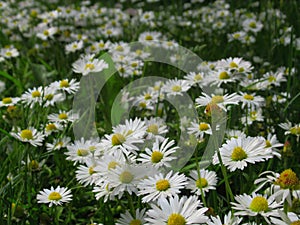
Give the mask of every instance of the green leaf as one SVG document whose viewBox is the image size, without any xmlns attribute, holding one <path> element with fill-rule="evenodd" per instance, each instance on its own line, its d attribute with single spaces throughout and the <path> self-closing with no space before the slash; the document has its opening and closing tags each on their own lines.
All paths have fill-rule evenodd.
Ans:
<svg viewBox="0 0 300 225">
<path fill-rule="evenodd" d="M 23 89 L 23 87 L 20 81 L 7 73 L 8 72 L 2 71 L 0 71 L 0 75 L 5 78 L 13 82 L 17 87 L 21 92 Z"/>
</svg>

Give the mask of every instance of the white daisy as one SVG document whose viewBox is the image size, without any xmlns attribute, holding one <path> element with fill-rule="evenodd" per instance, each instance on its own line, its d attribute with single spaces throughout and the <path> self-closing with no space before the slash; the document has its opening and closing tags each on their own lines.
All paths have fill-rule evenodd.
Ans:
<svg viewBox="0 0 300 225">
<path fill-rule="evenodd" d="M 187 179 L 184 174 L 180 174 L 177 172 L 173 174 L 173 173 L 172 169 L 168 174 L 164 175 L 163 173 L 156 174 L 145 179 L 141 181 L 138 185 L 139 190 L 138 194 L 143 196 L 142 201 L 144 202 L 159 201 L 163 199 L 166 199 L 167 197 L 174 196 L 180 193 L 181 189 L 185 188 L 186 183 Z"/>
<path fill-rule="evenodd" d="M 109 171 L 108 173 L 109 185 L 112 189 L 112 195 L 116 196 L 120 199 L 123 195 L 125 191 L 132 195 L 133 193 L 137 194 L 138 192 L 137 186 L 140 182 L 141 179 L 145 177 L 145 175 L 140 168 L 140 166 L 135 165 L 123 164 L 125 165 L 118 166 L 114 169 Z"/>
<path fill-rule="evenodd" d="M 220 69 L 231 70 L 235 71 L 239 73 L 250 73 L 253 68 L 250 62 L 246 61 L 245 61 L 241 58 L 234 57 L 236 58 L 228 57 L 230 58 L 219 60 L 216 64 L 216 69 Z"/>
<path fill-rule="evenodd" d="M 97 160 L 90 158 L 91 159 L 87 159 L 85 162 L 86 165 L 79 165 L 79 166 L 75 172 L 76 174 L 76 179 L 77 179 L 79 183 L 83 184 L 83 186 L 91 185 L 95 183 L 99 176 L 99 173 L 98 175 L 94 169 L 98 165 L 96 164 Z"/>
<path fill-rule="evenodd" d="M 293 125 L 290 121 L 288 121 L 284 123 L 280 123 L 279 125 L 282 129 L 286 130 L 284 134 L 286 135 L 290 134 L 295 135 L 298 137 L 300 136 L 300 123 L 298 124 Z"/>
<path fill-rule="evenodd" d="M 188 178 L 188 182 L 187 187 L 188 189 L 192 190 L 192 192 L 198 195 L 201 195 L 201 188 L 205 197 L 205 192 L 209 192 L 210 190 L 214 190 L 216 189 L 217 179 L 218 181 L 217 177 L 216 172 L 212 171 L 204 170 L 206 169 L 201 169 L 200 172 L 200 178 L 197 171 L 195 170 L 190 171 L 190 178 Z"/>
<path fill-rule="evenodd" d="M 61 124 L 57 123 L 49 123 L 45 124 L 45 125 L 43 129 L 44 129 L 44 135 L 47 136 L 51 135 L 52 133 L 56 133 L 62 130 L 63 130 L 63 126 Z"/>
<path fill-rule="evenodd" d="M 209 221 L 208 217 L 204 213 L 208 210 L 205 207 L 201 208 L 201 204 L 199 200 L 195 196 L 191 196 L 188 198 L 184 196 L 180 198 L 176 194 L 176 196 L 168 198 L 169 199 L 164 198 L 159 202 L 159 206 L 152 204 L 151 205 L 152 208 L 147 212 L 147 217 L 144 219 L 149 222 L 145 225 L 181 225 L 200 224 L 205 223 Z"/>
<path fill-rule="evenodd" d="M 143 210 L 137 209 L 134 216 L 132 216 L 128 210 L 120 215 L 121 218 L 117 220 L 116 225 L 142 225 L 146 223 L 145 218 L 145 213 L 146 209 L 141 209 Z"/>
<path fill-rule="evenodd" d="M 250 163 L 254 164 L 257 162 L 261 162 L 267 160 L 271 155 L 271 149 L 265 149 L 265 142 L 263 138 L 255 137 L 250 137 L 242 138 L 240 137 L 236 139 L 234 138 L 226 141 L 219 150 L 221 157 L 223 163 L 231 172 L 237 169 L 243 170 Z M 216 152 L 213 158 L 213 164 L 218 164 L 219 160 Z"/>
<path fill-rule="evenodd" d="M 191 85 L 185 80 L 178 80 L 176 77 L 175 79 L 167 81 L 163 86 L 162 89 L 163 93 L 165 93 L 168 95 L 166 96 L 171 96 L 182 95 L 183 92 L 187 92 L 190 89 Z"/>
<path fill-rule="evenodd" d="M 260 195 L 253 192 L 251 196 L 246 194 L 235 196 L 235 201 L 237 202 L 231 202 L 231 203 L 233 207 L 232 208 L 236 210 L 234 214 L 236 216 L 248 216 L 252 217 L 261 216 L 265 219 L 268 224 L 270 224 L 269 216 L 270 217 L 271 216 L 278 217 L 278 214 L 277 209 L 281 208 L 282 204 L 277 203 L 274 198 Z"/>
<path fill-rule="evenodd" d="M 158 117 L 152 117 L 149 119 L 144 119 L 146 128 L 147 126 L 146 135 L 145 139 L 151 139 L 155 140 L 158 139 L 161 141 L 163 141 L 165 139 L 163 135 L 168 132 L 168 129 L 166 125 L 165 126 L 165 122 L 162 118 Z"/>
<path fill-rule="evenodd" d="M 10 132 L 11 135 L 17 139 L 23 142 L 27 142 L 36 147 L 38 146 L 42 146 L 43 143 L 42 143 L 44 139 L 44 134 L 43 136 L 42 132 L 37 131 L 34 127 L 29 127 L 29 128 L 22 130 L 19 127 L 17 132 Z"/>
<path fill-rule="evenodd" d="M 255 93 L 251 94 L 241 92 L 239 93 L 241 97 L 240 100 L 242 103 L 242 108 L 248 107 L 250 109 L 254 109 L 252 110 L 259 108 L 264 105 L 265 101 L 265 99 L 264 98 L 260 96 L 256 96 L 256 94 Z"/>
<path fill-rule="evenodd" d="M 196 107 L 205 106 L 207 107 L 207 109 L 212 105 L 216 105 L 225 111 L 227 111 L 226 106 L 229 105 L 233 104 L 237 105 L 239 103 L 240 99 L 240 97 L 235 93 L 229 95 L 229 94 L 222 95 L 218 95 L 212 94 L 210 97 L 208 94 L 204 93 L 200 97 L 196 98 L 195 103 L 196 101 Z"/>
<path fill-rule="evenodd" d="M 69 93 L 67 94 L 72 94 L 76 93 L 79 89 L 79 82 L 76 82 L 76 79 L 71 79 L 69 82 L 69 79 L 63 79 L 63 80 L 52 82 L 49 86 L 55 89 L 63 91 Z"/>
<path fill-rule="evenodd" d="M 61 205 L 62 203 L 66 203 L 72 200 L 72 196 L 71 191 L 64 187 L 61 187 L 59 186 L 54 189 L 52 186 L 50 189 L 43 189 L 43 191 L 40 191 L 38 195 L 37 196 L 38 203 L 49 203 L 49 207 L 52 207 L 53 203 L 55 205 Z"/>
<path fill-rule="evenodd" d="M 233 75 L 229 70 L 219 70 L 217 71 L 210 71 L 208 75 L 206 76 L 207 80 L 207 83 L 212 83 L 210 84 L 217 85 L 219 87 L 223 84 L 232 83 L 237 81 L 238 77 Z"/>
<path fill-rule="evenodd" d="M 285 146 L 277 140 L 276 134 L 272 135 L 271 133 L 268 133 L 266 140 L 266 143 L 265 147 L 267 148 L 271 148 L 272 150 L 272 154 L 278 157 L 279 158 L 281 158 L 281 155 L 278 149 L 277 148 Z"/>
<path fill-rule="evenodd" d="M 264 116 L 262 114 L 262 110 L 263 109 L 259 108 L 256 110 L 251 110 L 247 113 L 249 114 L 244 116 L 241 118 L 242 123 L 245 124 L 251 125 L 253 122 L 257 121 L 261 122 L 264 121 Z"/>
<path fill-rule="evenodd" d="M 73 122 L 78 118 L 77 114 L 73 113 L 73 111 L 71 110 L 67 112 L 68 111 L 59 110 L 59 113 L 53 113 L 49 115 L 47 117 L 50 122 L 63 124 L 63 125 L 68 123 L 69 122 Z"/>
<path fill-rule="evenodd" d="M 65 48 L 66 53 L 68 54 L 74 52 L 75 52 L 82 49 L 83 47 L 83 42 L 81 39 L 80 41 L 76 41 L 66 45 Z"/>
<path fill-rule="evenodd" d="M 95 54 L 88 54 L 83 56 L 72 64 L 73 70 L 76 73 L 80 73 L 84 76 L 88 75 L 90 73 L 100 72 L 108 68 L 108 64 L 102 59 L 100 60 L 96 58 L 94 58 L 95 56 Z"/>
<path fill-rule="evenodd" d="M 62 93 L 58 93 L 57 90 L 58 89 L 55 89 L 50 86 L 44 88 L 43 99 L 43 106 L 45 107 L 52 106 L 57 103 L 60 102 L 64 101 L 65 99 L 64 95 Z"/>
<path fill-rule="evenodd" d="M 184 76 L 184 78 L 191 86 L 195 86 L 199 85 L 197 86 L 202 87 L 205 85 L 204 79 L 205 81 L 205 77 L 204 73 L 200 72 L 196 73 L 197 72 L 191 72 Z"/>
<path fill-rule="evenodd" d="M 228 139 L 235 138 L 240 138 L 238 137 L 242 138 L 246 138 L 246 135 L 243 131 L 239 130 L 229 130 L 226 132 L 226 136 Z"/>
<path fill-rule="evenodd" d="M 21 100 L 19 97 L 6 97 L 1 99 L 3 100 L 0 102 L 0 107 L 14 106 L 15 105 Z"/>
<path fill-rule="evenodd" d="M 171 167 L 170 162 L 171 161 L 177 158 L 171 155 L 176 152 L 179 148 L 178 146 L 174 145 L 176 141 L 172 140 L 170 142 L 168 138 L 167 138 L 160 144 L 160 139 L 156 139 L 156 140 L 151 149 L 147 148 L 145 148 L 145 153 L 140 154 L 139 158 L 136 160 L 143 163 L 150 164 L 157 168 L 166 167 Z"/>
<path fill-rule="evenodd" d="M 42 101 L 43 91 L 43 87 L 37 87 L 39 88 L 28 89 L 25 93 L 21 95 L 21 101 L 25 104 L 29 106 L 31 108 L 36 104 L 42 105 L 43 99 Z"/>
<path fill-rule="evenodd" d="M 300 219 L 299 215 L 296 214 L 292 212 L 288 212 L 287 214 L 280 210 L 278 210 L 278 214 L 280 215 L 280 219 L 272 217 L 271 216 L 271 220 L 272 224 L 281 225 L 299 225 L 300 223 Z"/>
<path fill-rule="evenodd" d="M 141 42 L 146 45 L 151 46 L 158 46 L 159 40 L 161 40 L 161 38 L 162 34 L 158 32 L 154 32 L 155 31 L 151 32 L 144 32 L 139 35 L 138 41 Z"/>
<path fill-rule="evenodd" d="M 263 24 L 261 22 L 254 19 L 245 19 L 247 20 L 243 21 L 242 25 L 244 30 L 246 31 L 250 31 L 254 33 L 256 33 L 262 30 L 263 26 Z"/>
<path fill-rule="evenodd" d="M 190 127 L 188 127 L 188 133 L 190 134 L 194 134 L 198 139 L 202 140 L 205 134 L 211 135 L 212 133 L 212 129 L 209 123 L 203 122 L 197 123 L 192 121 Z"/>
<path fill-rule="evenodd" d="M 259 175 L 260 177 L 264 175 L 266 175 L 266 177 L 259 178 L 255 180 L 254 184 L 260 185 L 256 188 L 255 192 L 261 189 L 262 187 L 268 183 L 272 183 L 270 188 L 271 192 L 271 196 L 275 198 L 277 202 L 282 202 L 287 201 L 291 206 L 292 204 L 292 199 L 295 198 L 300 198 L 300 183 L 299 178 L 298 178 L 296 173 L 290 169 L 285 170 L 279 174 L 271 171 L 266 171 Z"/>
<path fill-rule="evenodd" d="M 70 144 L 71 140 L 71 138 L 66 136 L 64 136 L 64 137 L 56 139 L 51 143 L 46 143 L 47 152 L 48 151 L 50 151 L 59 150 L 63 148 L 65 148 Z"/>
</svg>

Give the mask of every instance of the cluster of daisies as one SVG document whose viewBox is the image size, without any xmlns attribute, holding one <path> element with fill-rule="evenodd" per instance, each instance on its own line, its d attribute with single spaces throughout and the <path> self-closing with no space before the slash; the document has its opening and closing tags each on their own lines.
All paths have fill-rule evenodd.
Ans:
<svg viewBox="0 0 300 225">
<path fill-rule="evenodd" d="M 275 19 L 281 33 L 273 43 L 287 45 L 292 43 L 299 49 L 299 39 L 292 32 L 292 28 L 284 26 L 285 15 L 274 9 L 258 15 L 240 9 L 233 12 L 225 1 L 217 1 L 206 7 L 194 7 L 203 2 L 193 0 L 183 6 L 184 14 L 170 16 L 166 11 L 160 12 L 103 7 L 99 4 L 92 4 L 88 1 L 82 1 L 78 8 L 73 5 L 53 7 L 50 11 L 46 6 L 35 1 L 20 1 L 17 8 L 11 3 L 0 2 L 2 33 L 15 43 L 0 48 L 0 62 L 1 70 L 11 69 L 15 59 L 28 53 L 18 46 L 24 38 L 35 41 L 29 54 L 47 54 L 55 43 L 59 43 L 66 58 L 73 60 L 69 69 L 73 74 L 62 79 L 53 78 L 48 85 L 30 87 L 19 96 L 6 96 L 5 85 L 0 82 L 0 92 L 4 93 L 0 105 L 4 120 L 10 122 L 9 114 L 20 109 L 29 114 L 23 121 L 14 121 L 9 134 L 29 148 L 36 148 L 35 154 L 62 154 L 74 164 L 76 180 L 85 188 L 90 188 L 96 200 L 118 204 L 126 202 L 121 215 L 114 221 L 119 225 L 155 224 L 159 225 L 214 224 L 300 224 L 300 219 L 296 212 L 300 197 L 300 181 L 295 171 L 290 168 L 279 171 L 265 171 L 257 175 L 249 186 L 256 188 L 245 193 L 231 193 L 230 205 L 231 210 L 219 212 L 222 217 L 211 212 L 212 207 L 206 201 L 212 193 L 216 194 L 223 182 L 255 165 L 279 161 L 288 151 L 288 140 L 299 142 L 300 124 L 286 120 L 278 121 L 266 114 L 271 106 L 281 112 L 292 98 L 289 93 L 283 91 L 289 79 L 297 74 L 296 69 L 281 67 L 259 73 L 254 64 L 239 57 L 231 57 L 214 61 L 204 61 L 184 75 L 157 82 L 137 95 L 123 90 L 122 102 L 133 106 L 137 116 L 112 127 L 112 131 L 98 138 L 84 139 L 74 139 L 70 131 L 81 115 L 70 108 L 73 98 L 80 90 L 79 76 L 96 76 L 114 67 L 125 83 L 143 75 L 146 69 L 145 62 L 161 50 L 174 54 L 164 55 L 166 61 L 179 64 L 183 62 L 182 56 L 176 53 L 180 44 L 158 30 L 166 24 L 173 29 L 193 29 L 183 34 L 201 42 L 204 35 L 226 34 L 229 42 L 239 41 L 243 45 L 254 44 L 259 33 L 269 28 L 263 23 Z M 215 112 L 222 111 L 228 115 L 225 137 L 219 148 L 215 148 L 208 167 L 199 168 L 198 164 L 182 171 L 174 170 L 178 161 L 182 159 L 186 149 L 178 144 L 178 138 L 169 134 L 172 128 L 166 123 L 172 108 L 167 100 L 181 96 L 192 96 L 192 104 L 188 107 L 197 109 L 198 119 L 180 118 L 180 130 L 187 133 L 190 139 L 187 143 L 207 144 L 210 137 L 221 128 L 221 124 L 213 125 L 211 121 Z M 44 203 L 52 207 L 73 201 L 72 187 L 51 186 L 40 191 L 36 197 L 37 203 Z M 251 130 L 263 122 L 266 127 L 265 132 L 252 134 Z M 100 57 L 106 53 L 110 55 L 114 65 Z M 283 130 L 286 140 L 279 141 L 277 134 Z M 201 90 L 208 87 L 214 87 L 210 93 Z M 261 58 L 253 57 L 254 63 L 261 63 Z M 129 44 L 133 41 L 139 42 L 142 46 Z M 56 6 L 57 0 L 48 3 Z M 193 156 L 192 160 L 199 160 L 198 156 Z M 197 147 L 195 153 L 201 152 Z M 251 6 L 257 7 L 259 2 Z M 146 3 L 156 3 L 150 0 Z M 140 30 L 136 27 L 146 27 Z"/>
</svg>

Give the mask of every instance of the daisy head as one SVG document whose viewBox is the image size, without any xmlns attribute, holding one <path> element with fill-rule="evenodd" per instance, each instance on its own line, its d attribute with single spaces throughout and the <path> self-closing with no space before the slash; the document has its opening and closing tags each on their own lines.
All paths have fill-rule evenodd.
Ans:
<svg viewBox="0 0 300 225">
<path fill-rule="evenodd" d="M 121 218 L 117 220 L 117 221 L 116 225 L 141 225 L 146 223 L 145 218 L 145 213 L 146 209 L 141 209 L 143 210 L 137 209 L 134 215 L 131 215 L 129 211 L 127 210 L 125 213 L 121 214 Z"/>
<path fill-rule="evenodd" d="M 10 134 L 14 137 L 22 142 L 27 142 L 36 147 L 38 146 L 42 146 L 42 143 L 44 139 L 44 134 L 43 136 L 42 132 L 36 131 L 38 130 L 33 127 L 29 127 L 29 128 L 21 130 L 22 129 L 18 128 L 18 132 L 11 132 Z"/>
<path fill-rule="evenodd" d="M 151 203 L 151 209 L 147 212 L 147 216 L 145 219 L 148 223 L 145 224 L 150 225 L 160 225 L 164 224 L 173 225 L 183 225 L 200 224 L 208 222 L 209 220 L 207 216 L 204 215 L 208 208 L 201 207 L 201 203 L 195 196 L 191 196 L 188 198 L 184 196 L 180 198 L 176 195 L 177 196 L 167 198 L 163 198 L 157 205 Z"/>
<path fill-rule="evenodd" d="M 64 187 L 62 187 L 58 186 L 58 187 L 54 189 L 52 186 L 50 189 L 43 189 L 43 191 L 40 191 L 38 195 L 37 196 L 38 203 L 49 203 L 49 207 L 52 207 L 52 205 L 61 205 L 62 203 L 66 203 L 72 200 L 72 196 L 71 191 Z"/>
</svg>

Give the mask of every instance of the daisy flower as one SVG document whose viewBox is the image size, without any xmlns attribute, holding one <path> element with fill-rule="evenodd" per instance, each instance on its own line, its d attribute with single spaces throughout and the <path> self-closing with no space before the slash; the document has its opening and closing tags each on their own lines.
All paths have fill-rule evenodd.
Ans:
<svg viewBox="0 0 300 225">
<path fill-rule="evenodd" d="M 175 142 L 174 140 L 169 141 L 168 137 L 160 144 L 160 139 L 156 139 L 156 140 L 151 149 L 147 148 L 145 148 L 145 153 L 140 154 L 140 158 L 136 160 L 145 163 L 152 164 L 153 166 L 157 168 L 164 167 L 171 167 L 170 162 L 171 161 L 177 158 L 171 155 L 176 152 L 179 148 L 179 147 L 175 145 L 174 146 Z"/>
<path fill-rule="evenodd" d="M 168 132 L 168 129 L 166 125 L 165 126 L 165 122 L 162 118 L 156 117 L 152 117 L 149 119 L 144 119 L 146 128 L 147 126 L 146 135 L 145 139 L 154 139 L 154 140 L 158 139 L 161 141 L 163 141 L 165 139 L 163 135 Z"/>
<path fill-rule="evenodd" d="M 240 97 L 240 100 L 242 104 L 242 108 L 248 107 L 250 109 L 254 109 L 259 108 L 264 105 L 265 101 L 265 99 L 264 98 L 260 96 L 256 96 L 255 94 L 250 94 L 241 92 L 239 93 Z"/>
<path fill-rule="evenodd" d="M 246 31 L 250 31 L 254 33 L 256 33 L 262 30 L 263 26 L 263 24 L 261 22 L 254 19 L 246 19 L 247 20 L 243 21 L 243 24 L 242 25 L 244 30 Z"/>
<path fill-rule="evenodd" d="M 248 216 L 252 217 L 261 216 L 265 219 L 268 224 L 270 224 L 269 216 L 279 217 L 278 216 L 277 208 L 278 209 L 282 208 L 282 204 L 276 203 L 275 199 L 271 197 L 264 196 L 254 193 L 253 192 L 251 196 L 246 194 L 235 196 L 235 201 L 237 202 L 231 202 L 231 203 L 233 207 L 232 208 L 236 210 L 234 214 L 236 216 Z"/>
<path fill-rule="evenodd" d="M 188 127 L 188 132 L 189 134 L 193 134 L 198 138 L 201 140 L 203 139 L 205 133 L 206 134 L 211 135 L 212 133 L 212 129 L 209 123 L 203 122 L 197 123 L 192 121 L 190 127 Z"/>
<path fill-rule="evenodd" d="M 268 183 L 272 183 L 270 188 L 271 192 L 271 196 L 275 198 L 277 202 L 281 202 L 286 201 L 291 205 L 292 205 L 292 198 L 294 197 L 299 199 L 300 197 L 300 183 L 299 179 L 294 171 L 290 169 L 285 170 L 279 174 L 271 171 L 266 171 L 259 175 L 259 177 L 266 175 L 266 177 L 259 178 L 255 180 L 254 184 L 255 184 L 259 185 L 255 191 L 259 191 L 262 187 Z"/>
<path fill-rule="evenodd" d="M 221 157 L 222 161 L 226 167 L 230 170 L 230 172 L 234 171 L 237 169 L 243 170 L 244 168 L 248 166 L 248 163 L 254 164 L 257 162 L 261 162 L 267 160 L 271 155 L 271 149 L 265 149 L 265 142 L 263 138 L 254 137 L 250 137 L 242 138 L 240 137 L 236 139 L 234 138 L 226 141 L 219 150 Z M 216 152 L 213 159 L 213 164 L 215 165 L 219 163 L 218 157 Z"/>
<path fill-rule="evenodd" d="M 43 99 L 43 106 L 47 107 L 49 106 L 53 106 L 54 104 L 65 100 L 65 98 L 63 94 L 62 93 L 58 93 L 56 89 L 54 89 L 50 86 L 44 88 Z"/>
<path fill-rule="evenodd" d="M 241 138 L 246 138 L 246 135 L 243 131 L 239 130 L 228 130 L 226 133 L 226 137 L 229 139 L 233 138 L 237 138 L 236 139 L 240 137 Z"/>
<path fill-rule="evenodd" d="M 71 79 L 69 82 L 69 79 L 63 79 L 63 80 L 52 82 L 49 86 L 54 89 L 64 91 L 62 92 L 67 92 L 69 94 L 75 94 L 79 89 L 79 82 L 76 82 L 76 79 Z"/>
<path fill-rule="evenodd" d="M 19 52 L 15 47 L 11 45 L 12 46 L 8 46 L 2 49 L 1 48 L 0 55 L 1 55 L 5 58 L 13 58 L 19 56 Z"/>
<path fill-rule="evenodd" d="M 62 187 L 58 186 L 58 187 L 54 189 L 52 186 L 49 191 L 49 189 L 43 189 L 43 190 L 42 192 L 41 190 L 37 196 L 38 203 L 49 203 L 49 207 L 52 207 L 53 203 L 55 205 L 61 205 L 62 203 L 66 203 L 72 200 L 72 196 L 71 191 L 64 187 Z"/>
<path fill-rule="evenodd" d="M 57 123 L 47 123 L 43 129 L 44 129 L 44 134 L 46 137 L 52 134 L 52 133 L 56 133 L 62 130 L 63 130 L 63 126 L 61 124 Z"/>
<path fill-rule="evenodd" d="M 94 155 L 96 151 L 101 151 L 101 147 L 99 143 L 94 140 L 85 140 L 82 138 L 79 140 L 75 140 L 75 142 L 73 144 L 67 145 L 67 150 L 69 150 L 65 153 L 68 157 L 65 159 L 72 161 L 74 161 L 74 165 L 78 163 L 85 163 Z"/>
<path fill-rule="evenodd" d="M 200 97 L 196 98 L 195 103 L 196 101 L 196 107 L 205 106 L 208 108 L 213 105 L 216 105 L 225 111 L 227 111 L 226 106 L 229 105 L 233 104 L 237 105 L 239 103 L 240 99 L 240 97 L 235 93 L 231 94 L 219 95 L 212 94 L 210 97 L 208 94 L 204 93 Z"/>
<path fill-rule="evenodd" d="M 64 136 L 64 137 L 56 139 L 51 143 L 46 143 L 47 152 L 48 151 L 50 151 L 59 150 L 63 148 L 65 148 L 70 144 L 71 140 L 71 138 L 69 137 Z"/>
<path fill-rule="evenodd" d="M 83 186 L 91 185 L 95 183 L 99 176 L 99 174 L 97 174 L 95 170 L 94 170 L 97 165 L 96 162 L 96 160 L 92 158 L 88 159 L 85 162 L 86 165 L 79 165 L 79 166 L 75 172 L 76 174 L 76 179 L 77 179 L 79 183 L 83 184 Z"/>
<path fill-rule="evenodd" d="M 181 189 L 185 188 L 186 183 L 187 179 L 184 174 L 180 174 L 177 172 L 173 174 L 173 173 L 172 169 L 168 174 L 165 175 L 162 173 L 157 174 L 153 176 L 151 176 L 141 181 L 138 185 L 139 190 L 138 194 L 140 195 L 144 195 L 142 199 L 143 202 L 159 201 L 168 198 L 166 197 L 174 196 L 180 193 Z"/>
<path fill-rule="evenodd" d="M 24 93 L 21 95 L 21 99 L 22 103 L 26 104 L 27 105 L 31 108 L 36 104 L 42 105 L 43 99 L 42 100 L 43 92 L 43 87 L 39 87 L 37 88 L 29 89 Z"/>
<path fill-rule="evenodd" d="M 241 58 L 234 57 L 236 58 L 229 57 L 229 58 L 218 61 L 216 65 L 216 69 L 223 69 L 227 70 L 227 69 L 235 71 L 239 73 L 250 73 L 253 68 L 250 62 L 246 61 L 245 61 Z"/>
<path fill-rule="evenodd" d="M 20 101 L 20 98 L 18 97 L 6 97 L 1 99 L 3 100 L 0 102 L 0 107 L 14 106 L 15 105 Z"/>
<path fill-rule="evenodd" d="M 39 32 L 35 35 L 42 40 L 46 40 L 50 38 L 54 38 L 52 37 L 57 33 L 58 29 L 57 27 L 53 27 L 47 28 L 49 27 L 44 27 L 44 29 L 41 29 L 40 32 Z"/>
<path fill-rule="evenodd" d="M 90 73 L 100 72 L 108 68 L 108 64 L 102 59 L 100 60 L 96 58 L 94 58 L 95 56 L 95 54 L 88 54 L 83 56 L 72 64 L 73 70 L 76 73 L 80 73 L 84 76 L 88 75 Z"/>
<path fill-rule="evenodd" d="M 75 52 L 82 49 L 83 47 L 83 42 L 81 39 L 80 41 L 76 41 L 66 45 L 65 48 L 66 53 L 68 54 L 74 52 Z"/>
<path fill-rule="evenodd" d="M 112 189 L 112 195 L 116 196 L 120 199 L 125 191 L 132 195 L 133 193 L 137 194 L 138 192 L 137 186 L 140 182 L 141 179 L 145 177 L 145 175 L 140 168 L 141 168 L 141 166 L 125 164 L 124 165 L 118 166 L 113 170 L 108 171 L 108 178 L 110 182 L 109 184 Z"/>
<path fill-rule="evenodd" d="M 192 72 L 188 73 L 188 74 L 184 76 L 184 79 L 192 86 L 196 86 L 203 87 L 201 86 L 205 85 L 204 80 L 204 73 L 200 72 L 196 73 L 197 72 Z"/>
<path fill-rule="evenodd" d="M 200 172 L 200 177 L 198 176 L 198 172 L 195 170 L 190 171 L 190 178 L 188 178 L 188 182 L 187 187 L 188 189 L 192 190 L 192 192 L 198 195 L 201 195 L 201 188 L 203 191 L 204 196 L 205 194 L 205 192 L 209 192 L 210 190 L 214 190 L 216 189 L 217 179 L 218 181 L 217 177 L 216 172 L 212 171 L 204 170 L 206 169 L 201 169 Z"/>
<path fill-rule="evenodd" d="M 241 223 L 242 220 L 243 219 L 238 217 L 232 216 L 231 210 L 229 213 L 224 216 L 224 222 L 222 222 L 221 218 L 219 216 L 215 217 L 211 216 L 211 221 L 209 221 L 208 220 L 207 225 L 237 225 Z"/>
<path fill-rule="evenodd" d="M 287 135 L 289 134 L 296 135 L 298 139 L 300 135 L 300 123 L 295 125 L 291 125 L 293 124 L 289 121 L 288 121 L 284 123 L 280 123 L 279 125 L 282 129 L 286 130 L 284 134 Z"/>
<path fill-rule="evenodd" d="M 154 32 L 155 31 L 151 32 L 144 32 L 139 35 L 138 41 L 148 46 L 157 46 L 160 44 L 158 44 L 161 38 L 162 34 L 158 32 Z"/>
<path fill-rule="evenodd" d="M 92 192 L 94 192 L 96 200 L 98 200 L 103 197 L 103 201 L 106 202 L 109 200 L 111 201 L 115 200 L 115 196 L 113 195 L 112 194 L 113 188 L 111 188 L 110 183 L 107 181 L 103 181 L 105 182 L 100 183 L 94 187 Z"/>
<path fill-rule="evenodd" d="M 259 108 L 256 110 L 252 110 L 248 112 L 248 115 L 242 117 L 241 120 L 243 124 L 246 124 L 251 125 L 253 122 L 258 121 L 262 121 L 260 122 L 264 121 L 264 116 L 262 114 L 262 110 L 263 109 Z"/>
<path fill-rule="evenodd" d="M 29 128 L 22 130 L 19 128 L 18 127 L 18 132 L 10 132 L 11 135 L 15 138 L 23 142 L 27 142 L 36 147 L 38 146 L 42 146 L 44 138 L 44 136 L 41 132 L 37 131 L 34 127 L 29 127 Z"/>
<path fill-rule="evenodd" d="M 134 216 L 132 216 L 128 210 L 120 215 L 121 218 L 117 220 L 116 225 L 142 225 L 146 223 L 145 218 L 145 213 L 146 209 L 141 209 L 143 210 L 137 209 Z"/>
<path fill-rule="evenodd" d="M 205 223 L 209 221 L 208 217 L 204 213 L 208 210 L 205 207 L 201 208 L 201 204 L 199 200 L 195 196 L 191 196 L 188 198 L 184 196 L 180 198 L 176 195 L 176 196 L 168 198 L 164 198 L 159 202 L 159 206 L 155 205 L 156 204 L 151 204 L 151 209 L 147 212 L 147 216 L 145 219 L 148 223 L 145 225 L 160 225 L 164 224 L 169 225 L 181 225 L 200 224 Z"/>
<path fill-rule="evenodd" d="M 217 71 L 210 71 L 208 75 L 206 76 L 207 80 L 207 83 L 212 83 L 210 84 L 217 85 L 219 87 L 223 84 L 231 83 L 236 82 L 237 78 L 238 77 L 233 76 L 233 75 L 230 71 L 226 70 L 219 70 Z"/>
<path fill-rule="evenodd" d="M 167 96 L 171 96 L 182 95 L 183 92 L 187 92 L 190 88 L 191 87 L 189 83 L 185 80 L 177 80 L 177 78 L 175 78 L 175 79 L 167 81 L 163 86 L 162 88 L 162 92 L 167 94 Z"/>
<path fill-rule="evenodd" d="M 55 113 L 48 115 L 48 120 L 53 123 L 67 124 L 69 122 L 73 122 L 78 118 L 77 114 L 75 114 L 71 111 L 73 110 L 67 111 L 69 112 L 65 111 L 59 110 L 59 114 Z"/>
<path fill-rule="evenodd" d="M 271 133 L 268 133 L 266 140 L 266 144 L 265 147 L 267 148 L 271 148 L 272 150 L 272 154 L 278 157 L 279 158 L 281 158 L 281 155 L 278 149 L 276 148 L 282 147 L 285 145 L 281 143 L 277 140 L 276 134 L 272 135 Z"/>
<path fill-rule="evenodd" d="M 285 82 L 287 81 L 285 76 L 283 72 L 282 71 L 278 71 L 274 73 L 270 72 L 266 72 L 268 73 L 264 74 L 262 79 L 266 81 L 263 82 L 268 86 L 273 85 L 279 87 L 281 82 Z"/>
</svg>

